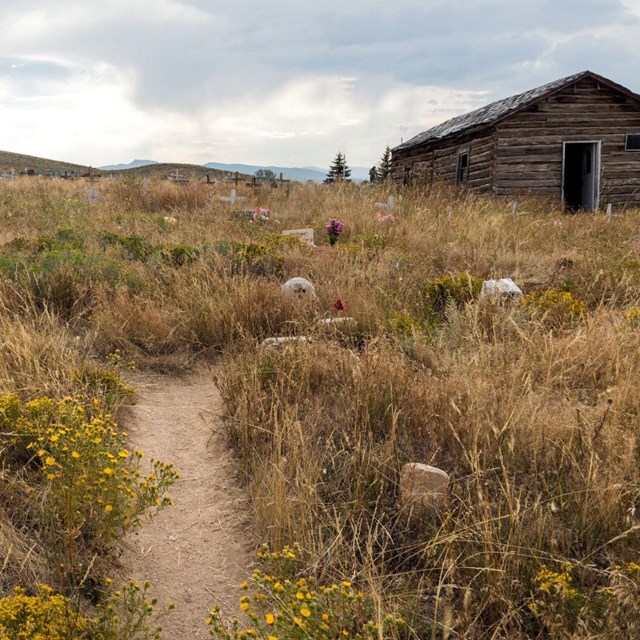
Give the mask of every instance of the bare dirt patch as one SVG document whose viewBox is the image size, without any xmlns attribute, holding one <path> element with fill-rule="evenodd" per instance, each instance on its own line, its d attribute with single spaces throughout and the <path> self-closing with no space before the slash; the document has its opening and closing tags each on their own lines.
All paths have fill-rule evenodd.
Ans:
<svg viewBox="0 0 640 640">
<path fill-rule="evenodd" d="M 169 492 L 174 504 L 163 511 L 138 532 L 128 536 L 122 558 L 122 576 L 151 581 L 153 594 L 162 606 L 171 601 L 175 603 L 175 611 L 161 623 L 165 640 L 189 640 L 209 637 L 205 622 L 211 605 L 218 604 L 226 612 L 238 614 L 239 583 L 252 573 L 253 548 L 247 515 L 247 497 L 236 481 L 235 463 L 220 431 L 217 415 L 221 400 L 212 379 L 204 371 L 177 378 L 155 374 L 136 374 L 132 380 L 137 392 L 137 404 L 132 408 L 128 426 L 131 447 L 144 451 L 147 463 L 152 458 L 174 463 L 181 477 Z"/>
</svg>

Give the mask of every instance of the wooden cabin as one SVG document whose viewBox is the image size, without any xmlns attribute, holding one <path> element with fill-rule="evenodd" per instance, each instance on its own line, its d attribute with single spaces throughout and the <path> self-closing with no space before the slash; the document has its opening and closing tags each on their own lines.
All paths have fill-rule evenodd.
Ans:
<svg viewBox="0 0 640 640">
<path fill-rule="evenodd" d="M 640 205 L 640 95 L 593 72 L 584 71 L 451 119 L 416 136 L 392 150 L 394 180 L 406 184 L 430 184 L 438 181 L 462 186 L 472 191 L 511 197 L 528 194 L 559 198 L 569 210 L 593 211 L 610 203 L 617 208 Z"/>
</svg>

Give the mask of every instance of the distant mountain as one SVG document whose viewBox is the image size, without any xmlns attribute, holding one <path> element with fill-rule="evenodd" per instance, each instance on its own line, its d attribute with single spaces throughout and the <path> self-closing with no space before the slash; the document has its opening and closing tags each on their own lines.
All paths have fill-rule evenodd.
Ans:
<svg viewBox="0 0 640 640">
<path fill-rule="evenodd" d="M 145 166 L 154 165 L 159 163 L 153 160 L 148 160 L 135 159 L 131 163 L 125 164 L 121 164 L 102 166 L 98 168 L 106 171 L 117 171 L 130 169 L 137 168 Z"/>
<path fill-rule="evenodd" d="M 301 167 L 287 167 L 258 165 L 236 164 L 229 164 L 213 162 L 209 162 L 203 166 L 210 168 L 233 173 L 237 171 L 241 173 L 253 175 L 259 170 L 272 170 L 278 177 L 281 172 L 284 179 L 287 179 L 301 182 L 312 181 L 318 183 L 323 182 L 329 170 L 311 166 Z M 369 176 L 369 169 L 361 167 L 351 167 L 352 172 L 351 176 L 354 181 L 358 181 L 368 180 Z"/>
</svg>

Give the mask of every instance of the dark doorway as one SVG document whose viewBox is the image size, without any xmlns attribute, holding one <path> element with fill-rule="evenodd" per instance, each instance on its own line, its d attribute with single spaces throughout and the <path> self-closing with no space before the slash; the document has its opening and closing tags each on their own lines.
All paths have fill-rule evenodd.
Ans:
<svg viewBox="0 0 640 640">
<path fill-rule="evenodd" d="M 593 211 L 597 208 L 599 191 L 599 144 L 595 142 L 580 142 L 574 143 L 564 142 L 563 182 L 563 198 L 566 209 L 570 211 Z"/>
</svg>

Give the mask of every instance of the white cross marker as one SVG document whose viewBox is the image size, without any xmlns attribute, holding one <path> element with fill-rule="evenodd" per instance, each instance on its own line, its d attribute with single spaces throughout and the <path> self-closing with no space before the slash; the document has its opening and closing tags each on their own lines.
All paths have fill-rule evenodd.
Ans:
<svg viewBox="0 0 640 640">
<path fill-rule="evenodd" d="M 246 200 L 246 198 L 237 196 L 237 193 L 235 189 L 232 189 L 231 194 L 229 197 L 223 196 L 218 199 L 222 202 L 229 202 L 232 204 Z"/>
</svg>

